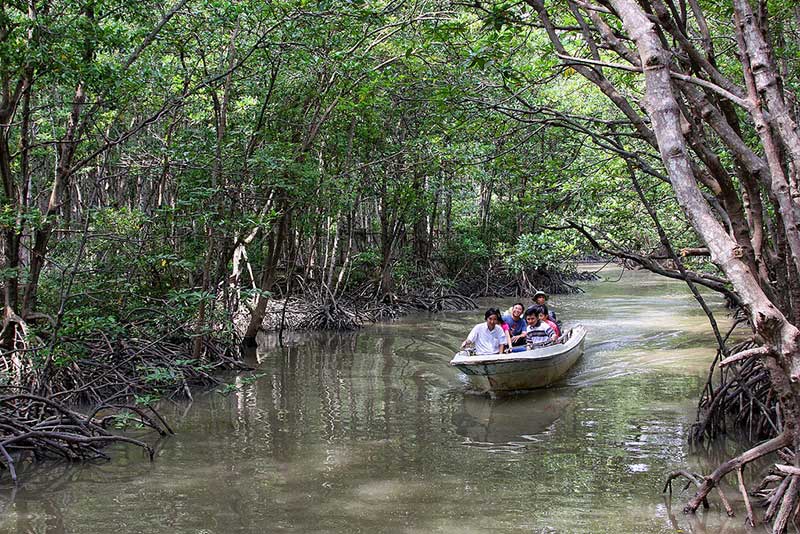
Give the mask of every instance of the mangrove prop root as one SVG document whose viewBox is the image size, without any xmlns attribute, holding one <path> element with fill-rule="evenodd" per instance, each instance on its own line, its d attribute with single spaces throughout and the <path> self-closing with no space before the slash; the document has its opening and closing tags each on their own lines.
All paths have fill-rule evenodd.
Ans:
<svg viewBox="0 0 800 534">
<path fill-rule="evenodd" d="M 676 479 L 682 477 L 686 478 L 688 480 L 686 488 L 691 484 L 695 484 L 695 486 L 700 487 L 701 483 L 698 475 L 691 473 L 685 470 L 677 470 L 668 474 L 662 493 L 669 491 L 669 495 L 672 495 L 672 482 Z"/>
<path fill-rule="evenodd" d="M 29 391 L 67 405 L 97 405 L 114 400 L 124 404 L 132 403 L 135 396 L 154 395 L 184 395 L 188 387 L 208 388 L 218 384 L 219 380 L 212 375 L 220 369 L 245 369 L 243 365 L 227 347 L 209 340 L 203 340 L 203 346 L 206 357 L 203 361 L 191 358 L 190 340 L 176 342 L 130 339 L 113 342 L 103 339 L 68 341 L 79 345 L 83 355 L 80 359 L 58 366 L 51 366 L 47 374 L 32 372 L 22 380 Z"/>
<path fill-rule="evenodd" d="M 736 469 L 741 469 L 744 465 L 774 452 L 790 443 L 791 437 L 788 433 L 784 433 L 772 439 L 758 445 L 746 451 L 740 455 L 727 461 L 722 464 L 710 475 L 706 477 L 695 494 L 686 505 L 684 509 L 684 513 L 694 513 L 709 494 L 719 483 L 724 476 Z"/>
<path fill-rule="evenodd" d="M 723 490 L 718 485 L 716 488 L 720 499 L 726 511 L 727 517 L 734 517 L 735 515 L 734 511 L 727 498 Z M 707 503 L 703 504 L 707 507 Z"/>
<path fill-rule="evenodd" d="M 564 273 L 537 271 L 513 274 L 499 268 L 490 271 L 489 275 L 459 279 L 451 287 L 434 289 L 403 288 L 399 293 L 385 293 L 372 281 L 367 281 L 341 295 L 334 295 L 326 288 L 307 287 L 301 280 L 298 284 L 300 293 L 288 296 L 281 300 L 270 300 L 261 326 L 264 331 L 293 329 L 334 330 L 356 330 L 369 323 L 395 319 L 415 311 L 440 312 L 471 310 L 478 308 L 473 298 L 484 297 L 531 297 L 537 291 L 542 290 L 549 294 L 572 294 L 584 291 L 571 282 L 596 280 L 600 278 L 594 273 L 586 272 Z M 244 321 L 249 315 L 243 306 L 235 322 L 241 331 Z"/>
<path fill-rule="evenodd" d="M 772 389 L 768 373 L 760 359 L 753 357 L 764 353 L 749 340 L 736 346 L 729 351 L 735 355 L 724 360 L 719 353 L 710 370 L 708 379 L 698 407 L 698 417 L 690 432 L 690 442 L 699 443 L 725 432 L 730 422 L 752 440 L 765 439 L 779 434 L 782 430 L 779 414 L 778 398 Z"/>
<path fill-rule="evenodd" d="M 763 496 L 764 500 L 763 502 L 768 505 L 764 517 L 764 521 L 767 522 L 772 521 L 779 509 L 781 502 L 782 504 L 784 494 L 791 481 L 791 477 L 784 477 L 775 489 Z"/>
<path fill-rule="evenodd" d="M 798 493 L 798 475 L 791 475 L 791 480 L 787 489 L 782 498 L 779 511 L 773 525 L 773 532 L 781 533 L 785 532 L 788 522 L 795 513 L 795 505 L 797 501 Z"/>
<path fill-rule="evenodd" d="M 596 280 L 600 278 L 596 273 L 584 272 L 562 273 L 536 270 L 531 272 L 524 272 L 519 275 L 513 275 L 500 269 L 491 270 L 489 277 L 482 276 L 458 281 L 455 287 L 457 293 L 469 295 L 473 297 L 508 297 L 515 296 L 519 297 L 532 296 L 535 292 L 540 290 L 550 294 L 570 294 L 583 292 L 581 288 L 573 284 L 573 282 Z"/>
<path fill-rule="evenodd" d="M 741 467 L 737 469 L 737 477 L 738 487 L 743 499 L 746 509 L 747 515 L 746 522 L 752 527 L 754 527 L 756 523 L 756 519 L 743 478 L 743 469 Z"/>
<path fill-rule="evenodd" d="M 694 513 L 700 505 L 707 507 L 709 494 L 715 489 L 728 515 L 734 513 L 718 485 L 725 476 L 736 470 L 736 485 L 742 496 L 747 516 L 745 521 L 753 527 L 758 521 L 750 496 L 756 497 L 760 505 L 766 508 L 763 519 L 767 523 L 772 522 L 773 532 L 785 532 L 788 525 L 797 515 L 800 508 L 800 468 L 796 467 L 796 453 L 791 447 L 792 441 L 790 432 L 784 432 L 779 416 L 780 410 L 771 388 L 764 386 L 761 364 L 755 360 L 744 359 L 732 363 L 737 367 L 735 372 L 730 372 L 708 397 L 706 412 L 699 415 L 706 420 L 699 426 L 722 428 L 726 419 L 735 419 L 734 424 L 740 429 L 763 438 L 762 433 L 772 434 L 770 439 L 721 464 L 712 474 L 702 479 L 702 483 L 698 484 L 699 477 L 685 471 L 675 471 L 669 474 L 664 490 L 671 492 L 673 479 L 684 477 L 697 486 L 697 491 L 684 508 L 684 513 Z M 774 453 L 785 464 L 777 464 L 752 492 L 748 493 L 742 473 L 745 465 Z"/>
<path fill-rule="evenodd" d="M 303 298 L 290 297 L 282 302 L 274 302 L 268 307 L 263 324 L 263 330 L 300 329 L 349 331 L 358 329 L 369 323 L 395 319 L 416 311 L 441 312 L 477 309 L 477 305 L 471 298 L 465 295 L 450 293 L 428 295 L 412 294 L 384 299 L 379 299 L 370 293 L 363 297 L 346 296 L 335 298 L 330 295 L 317 294 L 308 291 Z"/>
<path fill-rule="evenodd" d="M 126 420 L 133 416 L 137 425 L 152 429 L 163 435 L 169 432 L 169 428 L 160 423 L 160 417 L 149 417 L 141 407 L 120 404 L 103 406 L 91 411 L 89 416 L 73 410 L 54 400 L 27 393 L 18 393 L 0 397 L 0 466 L 8 471 L 14 483 L 18 482 L 15 463 L 31 455 L 37 460 L 58 459 L 70 461 L 85 461 L 109 458 L 100 449 L 114 443 L 129 443 L 144 449 L 152 462 L 154 451 L 147 443 L 127 436 L 116 434 L 107 429 L 105 422 L 116 416 Z M 102 411 L 104 415 L 103 419 L 97 419 L 97 414 Z"/>
<path fill-rule="evenodd" d="M 129 339 L 112 341 L 101 335 L 94 339 L 65 339 L 82 357 L 54 365 L 31 367 L 14 379 L 21 385 L 11 384 L 0 385 L 0 437 L 0 468 L 7 469 L 16 484 L 20 459 L 37 461 L 57 458 L 68 461 L 83 461 L 109 458 L 102 450 L 110 444 L 125 442 L 141 447 L 153 458 L 153 449 L 142 441 L 117 433 L 115 427 L 126 427 L 130 425 L 155 431 L 162 436 L 174 433 L 166 421 L 150 404 L 149 398 L 187 394 L 190 387 L 208 388 L 220 383 L 212 374 L 219 369 L 247 369 L 229 347 L 209 338 L 202 340 L 203 360 L 192 359 L 191 338 L 184 338 L 180 341 Z M 69 408 L 71 406 L 95 406 L 85 413 Z M 0 357 L 0 362 L 14 356 L 7 353 Z"/>
<path fill-rule="evenodd" d="M 763 518 L 764 523 L 772 523 L 773 533 L 785 532 L 790 521 L 794 520 L 800 507 L 800 470 L 797 466 L 797 455 L 790 436 L 796 430 L 784 428 L 779 397 L 773 387 L 763 358 L 769 353 L 753 341 L 745 341 L 733 347 L 723 355 L 720 350 L 710 369 L 708 378 L 698 406 L 697 420 L 690 431 L 690 442 L 698 444 L 732 430 L 752 441 L 767 440 L 721 465 L 711 475 L 704 477 L 695 494 L 685 506 L 684 512 L 693 514 L 700 505 L 705 506 L 710 493 L 716 488 L 723 505 L 729 512 L 729 506 L 719 490 L 719 483 L 728 474 L 736 471 L 736 485 L 742 497 L 748 524 L 755 525 L 758 521 L 750 496 L 755 497 L 757 503 L 766 509 Z M 775 455 L 779 461 L 751 492 L 747 491 L 742 473 L 744 465 L 769 455 Z M 671 491 L 671 481 L 678 476 L 688 477 L 685 473 L 673 472 L 667 482 Z M 728 339 L 737 321 L 725 337 Z"/>
</svg>

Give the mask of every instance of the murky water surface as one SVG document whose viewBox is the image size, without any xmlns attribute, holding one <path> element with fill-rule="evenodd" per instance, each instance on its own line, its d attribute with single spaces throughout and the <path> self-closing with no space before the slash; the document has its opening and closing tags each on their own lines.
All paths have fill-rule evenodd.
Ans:
<svg viewBox="0 0 800 534">
<path fill-rule="evenodd" d="M 619 271 L 606 270 L 606 281 L 585 284 L 586 294 L 553 297 L 552 303 L 565 323 L 582 322 L 588 330 L 586 354 L 557 388 L 496 400 L 468 394 L 461 376 L 446 364 L 482 311 L 414 316 L 354 333 L 313 336 L 286 348 L 263 346 L 259 353 L 259 379 L 231 378 L 239 387 L 227 396 L 213 392 L 198 396 L 193 403 L 163 407 L 178 434 L 159 443 L 157 459 L 151 465 L 138 449 L 116 448 L 111 463 L 92 466 L 60 466 L 26 473 L 20 489 L 0 488 L 0 532 L 78 533 L 442 532 L 743 532 L 741 515 L 730 520 L 713 500 L 711 509 L 689 518 L 680 512 L 685 494 L 677 496 L 671 509 L 661 492 L 666 473 L 680 467 L 706 473 L 721 455 L 689 450 L 685 439 L 714 349 L 709 324 L 684 285 L 643 273 L 626 273 L 616 282 Z M 514 300 L 483 303 L 509 306 Z"/>
</svg>

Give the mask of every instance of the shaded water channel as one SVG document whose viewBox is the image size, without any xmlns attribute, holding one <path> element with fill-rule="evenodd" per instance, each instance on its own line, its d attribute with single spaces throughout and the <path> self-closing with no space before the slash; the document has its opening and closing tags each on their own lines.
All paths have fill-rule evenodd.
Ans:
<svg viewBox="0 0 800 534">
<path fill-rule="evenodd" d="M 661 493 L 666 472 L 681 467 L 707 473 L 720 455 L 689 450 L 685 438 L 714 348 L 709 325 L 684 285 L 643 273 L 626 272 L 620 280 L 584 284 L 586 294 L 554 297 L 552 303 L 566 323 L 581 321 L 588 329 L 586 354 L 557 388 L 496 400 L 467 394 L 462 377 L 446 364 L 473 324 L 481 320 L 483 311 L 413 316 L 353 333 L 311 336 L 284 349 L 268 338 L 259 352 L 260 379 L 230 378 L 239 388 L 226 396 L 209 391 L 188 404 L 163 406 L 178 434 L 159 443 L 157 459 L 151 465 L 137 449 L 115 448 L 112 462 L 95 466 L 61 466 L 26 473 L 20 489 L 0 488 L 0 532 L 60 533 L 401 532 L 740 532 L 743 514 L 729 520 L 716 502 L 695 518 L 683 516 L 679 497 L 670 511 Z M 606 270 L 605 277 L 615 280 L 620 271 Z M 490 304 L 511 305 L 511 299 Z"/>
</svg>

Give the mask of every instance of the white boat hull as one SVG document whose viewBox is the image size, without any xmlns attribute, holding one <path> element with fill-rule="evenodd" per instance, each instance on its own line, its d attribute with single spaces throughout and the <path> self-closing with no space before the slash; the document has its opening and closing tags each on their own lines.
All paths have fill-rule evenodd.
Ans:
<svg viewBox="0 0 800 534">
<path fill-rule="evenodd" d="M 471 355 L 466 351 L 458 352 L 450 363 L 466 375 L 472 387 L 482 392 L 498 393 L 547 387 L 562 378 L 584 352 L 585 329 L 579 324 L 563 337 L 564 342 L 528 351 L 505 354 L 481 355 Z"/>
</svg>

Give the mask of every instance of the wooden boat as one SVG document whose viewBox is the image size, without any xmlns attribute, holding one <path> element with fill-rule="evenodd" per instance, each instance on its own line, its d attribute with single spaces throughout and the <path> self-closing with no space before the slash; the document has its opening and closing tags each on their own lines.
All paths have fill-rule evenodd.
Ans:
<svg viewBox="0 0 800 534">
<path fill-rule="evenodd" d="M 584 352 L 585 328 L 579 324 L 561 336 L 557 343 L 522 352 L 489 355 L 473 354 L 465 350 L 457 353 L 449 363 L 464 373 L 473 387 L 482 392 L 488 392 L 493 394 L 546 387 L 561 379 Z"/>
</svg>

